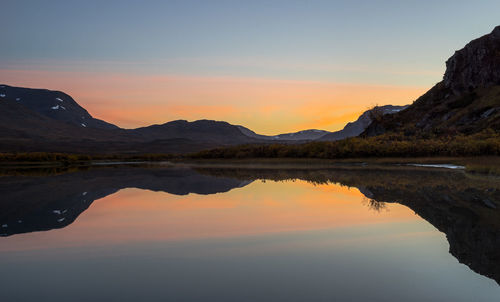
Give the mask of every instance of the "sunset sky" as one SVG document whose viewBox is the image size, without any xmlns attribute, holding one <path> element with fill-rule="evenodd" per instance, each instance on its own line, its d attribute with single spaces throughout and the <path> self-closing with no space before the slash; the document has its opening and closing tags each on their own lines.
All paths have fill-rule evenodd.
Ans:
<svg viewBox="0 0 500 302">
<path fill-rule="evenodd" d="M 312 128 L 338 130 L 369 107 L 378 104 L 408 104 L 440 80 L 444 72 L 446 59 L 472 39 L 488 33 L 499 23 L 500 1 L 203 1 L 41 1 L 3 0 L 1 6 L 0 83 L 16 86 L 54 89 L 68 93 L 94 116 L 127 128 L 136 127 L 178 119 L 216 119 L 244 125 L 262 134 L 275 134 Z"/>
</svg>

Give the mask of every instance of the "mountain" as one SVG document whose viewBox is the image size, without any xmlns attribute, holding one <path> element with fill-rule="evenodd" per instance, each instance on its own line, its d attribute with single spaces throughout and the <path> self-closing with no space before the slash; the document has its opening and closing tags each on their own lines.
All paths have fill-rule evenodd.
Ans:
<svg viewBox="0 0 500 302">
<path fill-rule="evenodd" d="M 189 122 L 185 120 L 177 120 L 158 125 L 154 125 L 130 130 L 131 133 L 134 133 L 144 137 L 150 140 L 159 140 L 180 138 L 201 141 L 214 142 L 227 144 L 244 143 L 255 141 L 255 140 L 243 134 L 238 127 L 222 121 L 200 120 Z"/>
<path fill-rule="evenodd" d="M 209 148 L 246 143 L 259 143 L 259 140 L 246 136 L 235 126 L 225 122 L 202 120 L 193 122 L 177 121 L 134 129 L 122 129 L 112 124 L 94 118 L 70 96 L 62 92 L 0 85 L 0 113 L 2 117 L 0 121 L 0 152 L 29 152 L 33 151 L 48 152 L 105 153 L 182 153 L 198 151 Z"/>
<path fill-rule="evenodd" d="M 0 85 L 0 99 L 15 101 L 22 105 L 39 114 L 52 119 L 81 127 L 88 127 L 102 129 L 118 129 L 117 126 L 92 117 L 85 109 L 75 102 L 73 98 L 62 92 L 43 89 L 34 89 L 6 86 L 8 85 Z"/>
<path fill-rule="evenodd" d="M 115 129 L 105 129 L 90 127 L 85 127 L 56 119 L 37 112 L 24 105 L 20 102 L 6 96 L 2 93 L 0 96 L 0 113 L 2 117 L 0 120 L 0 151 L 14 150 L 23 150 L 33 148 L 42 147 L 57 142 L 63 142 L 70 144 L 77 142 L 112 141 L 121 140 L 132 140 L 131 136 L 127 134 L 125 130 L 117 128 Z M 56 145 L 53 147 L 64 147 L 61 145 Z M 96 125 L 102 125 L 98 121 Z"/>
<path fill-rule="evenodd" d="M 290 133 L 280 134 L 272 136 L 262 135 L 258 134 L 251 130 L 243 126 L 237 126 L 244 135 L 254 138 L 263 140 L 284 141 L 301 141 L 314 140 L 327 134 L 331 132 L 328 131 L 315 129 L 304 130 L 296 132 Z"/>
<path fill-rule="evenodd" d="M 365 111 L 355 122 L 350 122 L 341 130 L 333 132 L 322 130 L 312 129 L 289 133 L 282 134 L 271 136 L 261 135 L 243 126 L 237 126 L 244 135 L 261 140 L 272 140 L 276 142 L 287 141 L 308 141 L 312 140 L 325 141 L 334 141 L 357 136 L 364 132 L 367 127 L 373 122 L 373 116 L 393 114 L 401 111 L 407 108 L 409 105 L 401 106 L 386 105 L 384 106 L 376 106 L 375 108 Z"/>
<path fill-rule="evenodd" d="M 446 71 L 442 80 L 423 95 L 404 111 L 390 116 L 385 116 L 371 124 L 364 134 L 370 136 L 391 132 L 401 132 L 409 136 L 432 134 L 436 135 L 473 134 L 489 129 L 497 132 L 500 131 L 500 26 L 497 26 L 492 32 L 470 42 L 462 49 L 455 52 L 446 62 Z"/>
<path fill-rule="evenodd" d="M 262 144 L 277 143 L 296 144 L 312 140 L 333 141 L 360 135 L 373 136 L 389 132 L 400 133 L 410 137 L 419 137 L 431 135 L 439 135 L 472 134 L 484 131 L 500 131 L 500 26 L 494 29 L 491 33 L 470 42 L 462 49 L 456 52 L 446 63 L 446 70 L 443 80 L 409 106 L 387 106 L 377 107 L 362 114 L 355 122 L 349 123 L 342 130 L 335 132 L 313 129 L 271 136 L 261 135 L 247 128 L 219 121 L 202 120 L 191 122 L 181 120 L 134 129 L 122 129 L 112 124 L 95 118 L 67 94 L 59 91 L 13 87 L 0 84 L 0 152 L 27 152 L 34 151 L 92 153 L 183 153 L 200 151 L 204 149 L 250 143 Z"/>
<path fill-rule="evenodd" d="M 325 134 L 330 133 L 330 132 L 323 130 L 314 129 L 310 129 L 308 130 L 304 130 L 292 133 L 288 133 L 282 134 L 277 135 L 278 139 L 283 140 L 314 140 L 325 135 Z"/>
<path fill-rule="evenodd" d="M 372 109 L 365 111 L 357 120 L 353 122 L 349 122 L 343 129 L 338 131 L 329 133 L 318 138 L 318 140 L 323 141 L 334 141 L 357 136 L 364 132 L 367 127 L 371 124 L 375 116 L 383 115 L 394 114 L 406 109 L 409 105 L 403 106 L 384 105 L 386 106 L 378 106 Z"/>
<path fill-rule="evenodd" d="M 236 126 L 223 121 L 201 120 L 191 122 L 180 120 L 134 129 L 123 129 L 94 117 L 71 97 L 63 92 L 40 89 L 25 88 L 0 85 L 0 113 L 3 117 L 0 121 L 0 152 L 29 152 L 33 151 L 48 152 L 105 153 L 179 153 L 194 152 L 210 148 L 253 143 L 262 144 L 279 142 L 284 143 L 300 143 L 317 139 L 333 133 L 323 130 L 312 129 L 272 136 L 260 135 L 249 129 L 242 126 Z M 346 129 L 352 128 L 347 135 L 357 135 L 361 131 L 352 129 L 364 128 L 368 118 L 366 113 L 356 122 L 349 124 Z M 385 114 L 397 107 L 384 106 Z"/>
<path fill-rule="evenodd" d="M 184 153 L 200 151 L 205 149 L 243 144 L 263 144 L 276 143 L 295 144 L 315 140 L 336 140 L 359 135 L 370 123 L 375 114 L 385 115 L 400 111 L 406 107 L 389 105 L 375 108 L 362 114 L 357 121 L 347 124 L 343 130 L 335 132 L 313 129 L 270 136 L 258 134 L 246 127 L 233 125 L 223 121 L 201 120 L 191 122 L 180 120 L 133 129 L 123 129 L 112 124 L 95 118 L 72 98 L 63 92 L 40 89 L 25 88 L 0 85 L 0 113 L 3 117 L 0 121 L 0 152 L 29 152 L 33 151 L 48 152 L 109 153 Z"/>
</svg>

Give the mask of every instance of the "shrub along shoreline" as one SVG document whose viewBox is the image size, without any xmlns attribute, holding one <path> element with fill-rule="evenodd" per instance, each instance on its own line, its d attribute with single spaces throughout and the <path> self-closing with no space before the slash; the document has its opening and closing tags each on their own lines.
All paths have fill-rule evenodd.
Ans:
<svg viewBox="0 0 500 302">
<path fill-rule="evenodd" d="M 190 154 L 188 158 L 201 159 L 230 158 L 311 158 L 332 159 L 386 157 L 440 157 L 444 156 L 451 157 L 476 156 L 500 156 L 500 135 L 495 132 L 486 131 L 473 135 L 461 135 L 445 137 L 408 137 L 401 134 L 389 134 L 373 137 L 357 137 L 331 142 L 311 142 L 299 145 L 283 144 L 251 145 L 243 145 L 206 150 L 194 154 Z"/>
<path fill-rule="evenodd" d="M 427 158 L 448 157 L 500 156 L 500 134 L 493 131 L 485 131 L 472 135 L 460 135 L 445 137 L 409 137 L 402 134 L 389 134 L 373 137 L 357 137 L 331 142 L 310 142 L 302 144 L 249 144 L 211 149 L 189 154 L 103 154 L 99 155 L 39 152 L 19 153 L 0 153 L 0 164 L 17 163 L 51 163 L 74 164 L 104 161 L 115 162 L 132 162 L 145 161 L 149 162 L 162 161 L 182 161 L 220 159 L 291 159 L 327 159 L 336 160 L 349 159 L 410 158 L 423 157 Z"/>
</svg>

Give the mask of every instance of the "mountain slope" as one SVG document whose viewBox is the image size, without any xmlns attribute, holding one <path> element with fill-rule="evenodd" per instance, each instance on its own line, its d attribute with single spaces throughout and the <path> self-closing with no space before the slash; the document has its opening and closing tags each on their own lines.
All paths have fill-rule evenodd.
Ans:
<svg viewBox="0 0 500 302">
<path fill-rule="evenodd" d="M 284 141 L 297 141 L 314 140 L 329 133 L 331 132 L 325 130 L 311 129 L 290 133 L 280 134 L 272 136 L 262 135 L 258 134 L 251 130 L 243 126 L 237 126 L 244 135 L 254 138 L 263 140 Z"/>
<path fill-rule="evenodd" d="M 0 145 L 6 141 L 24 139 L 36 142 L 41 141 L 58 141 L 62 140 L 66 141 L 99 140 L 103 141 L 128 139 L 133 138 L 129 135 L 124 136 L 126 130 L 120 129 L 103 129 L 87 127 L 83 127 L 48 117 L 32 110 L 19 102 L 8 98 L 4 98 L 0 96 L 0 113 L 2 117 L 0 120 L 0 136 L 1 140 Z"/>
<path fill-rule="evenodd" d="M 3 117 L 0 121 L 0 152 L 24 151 L 77 152 L 86 153 L 181 153 L 198 151 L 209 148 L 251 143 L 299 143 L 316 139 L 331 132 L 313 129 L 271 136 L 260 135 L 245 127 L 232 125 L 226 122 L 206 120 L 201 120 L 190 122 L 183 120 L 174 121 L 159 125 L 154 125 L 133 129 L 121 129 L 116 126 L 94 118 L 82 107 L 68 95 L 62 92 L 39 89 L 33 89 L 0 85 L 0 113 Z"/>
<path fill-rule="evenodd" d="M 497 26 L 491 33 L 474 40 L 469 43 L 446 61 L 446 70 L 443 80 L 437 84 L 405 110 L 392 116 L 385 116 L 371 124 L 364 133 L 370 136 L 382 134 L 388 132 L 403 132 L 406 136 L 425 135 L 438 135 L 473 134 L 489 129 L 497 132 L 500 131 L 500 26 Z"/>
<path fill-rule="evenodd" d="M 40 114 L 55 120 L 64 122 L 81 127 L 88 127 L 102 129 L 119 129 L 114 125 L 92 117 L 87 111 L 77 103 L 68 95 L 62 92 L 42 89 L 35 89 L 15 87 L 4 85 L 0 85 L 0 99 L 15 101 Z"/>
<path fill-rule="evenodd" d="M 308 141 L 312 140 L 325 141 L 332 141 L 339 140 L 360 135 L 372 122 L 372 117 L 378 115 L 384 115 L 397 113 L 407 108 L 409 105 L 401 106 L 385 105 L 383 106 L 378 106 L 370 110 L 365 111 L 356 121 L 350 122 L 341 130 L 333 132 L 322 130 L 312 129 L 289 133 L 281 134 L 273 136 L 260 135 L 245 127 L 241 126 L 237 126 L 243 134 L 249 137 L 264 140 L 272 140 L 277 142 L 284 141 Z"/>
<path fill-rule="evenodd" d="M 314 140 L 325 135 L 326 134 L 331 132 L 329 132 L 324 130 L 312 129 L 307 129 L 309 130 L 304 130 L 296 132 L 290 133 L 280 134 L 276 136 L 281 140 Z"/>
<path fill-rule="evenodd" d="M 174 139 L 181 138 L 206 142 L 213 142 L 227 144 L 254 142 L 256 140 L 245 135 L 240 131 L 238 127 L 222 121 L 200 120 L 189 122 L 185 120 L 178 120 L 159 125 L 155 125 L 129 130 L 132 133 L 138 134 L 148 140 L 155 140 Z"/>
<path fill-rule="evenodd" d="M 66 94 L 61 92 L 38 89 L 23 88 L 0 85 L 0 152 L 29 152 L 33 151 L 48 152 L 103 153 L 182 153 L 198 151 L 208 148 L 238 144 L 260 142 L 259 140 L 245 136 L 236 126 L 223 122 L 203 120 L 193 122 L 177 121 L 135 129 L 121 129 L 116 126 L 94 118 L 82 107 Z"/>
<path fill-rule="evenodd" d="M 370 110 L 365 111 L 357 120 L 353 122 L 349 122 L 342 130 L 330 133 L 320 137 L 318 140 L 321 141 L 332 141 L 339 140 L 360 135 L 372 122 L 374 117 L 378 115 L 383 115 L 394 114 L 399 112 L 407 108 L 409 106 L 400 106 L 387 105 L 383 106 L 378 106 Z"/>
</svg>

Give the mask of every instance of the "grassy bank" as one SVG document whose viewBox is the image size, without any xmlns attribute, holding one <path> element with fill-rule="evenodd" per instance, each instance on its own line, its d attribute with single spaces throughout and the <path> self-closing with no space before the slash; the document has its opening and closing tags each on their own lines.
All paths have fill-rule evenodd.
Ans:
<svg viewBox="0 0 500 302">
<path fill-rule="evenodd" d="M 416 167 L 411 164 L 450 164 L 464 166 L 466 172 L 471 173 L 500 176 L 500 156 L 452 157 L 383 157 L 331 159 L 305 158 L 226 158 L 198 159 L 187 157 L 179 157 L 168 155 L 158 155 L 145 157 L 139 156 L 97 156 L 87 157 L 83 155 L 65 154 L 49 154 L 50 161 L 44 161 L 44 157 L 37 154 L 18 154 L 14 157 L 6 157 L 9 161 L 0 162 L 0 175 L 23 175 L 31 173 L 48 173 L 52 174 L 65 173 L 98 166 L 107 166 L 112 165 L 117 167 L 122 164 L 134 164 L 134 165 L 155 167 L 158 163 L 190 166 L 188 167 L 216 168 L 285 169 L 312 169 L 335 168 L 344 168 L 360 170 L 369 169 L 394 170 L 392 169 L 414 170 L 424 169 L 424 167 Z"/>
<path fill-rule="evenodd" d="M 238 146 L 219 148 L 203 151 L 190 155 L 194 159 L 206 159 L 223 158 L 227 159 L 240 158 L 310 158 L 333 159 L 362 158 L 413 157 L 454 157 L 477 156 L 500 156 L 500 136 L 497 132 L 486 131 L 478 134 L 467 136 L 460 135 L 445 137 L 408 137 L 403 134 L 391 134 L 374 137 L 363 138 L 357 137 L 331 142 L 313 142 L 295 145 L 291 144 L 242 145 Z"/>
<path fill-rule="evenodd" d="M 264 164 L 296 165 L 301 164 L 322 166 L 332 164 L 373 164 L 381 165 L 414 163 L 421 164 L 453 164 L 465 166 L 469 172 L 473 172 L 500 175 L 500 135 L 493 131 L 485 131 L 478 134 L 467 136 L 456 135 L 447 137 L 440 136 L 410 137 L 400 134 L 391 134 L 374 137 L 364 138 L 357 137 L 333 142 L 313 142 L 302 144 L 285 144 L 243 145 L 212 149 L 186 155 L 160 154 L 129 154 L 97 155 L 37 152 L 29 153 L 0 153 L 0 166 L 68 166 L 87 165 L 99 163 L 128 162 L 155 162 L 166 161 L 210 164 L 233 163 L 249 165 Z"/>
<path fill-rule="evenodd" d="M 26 153 L 0 153 L 0 165 L 6 166 L 9 165 L 14 165 L 18 166 L 27 165 L 51 166 L 56 165 L 69 165 L 86 164 L 94 162 L 124 162 L 147 161 L 164 161 L 176 158 L 176 156 L 169 154 L 141 154 L 125 155 L 121 154 L 105 155 L 72 154 L 68 153 L 32 152 Z"/>
</svg>

